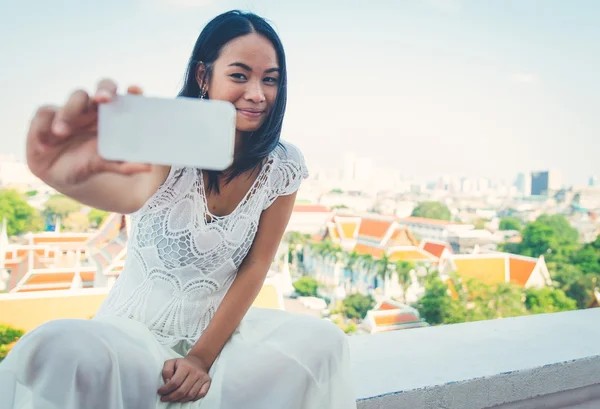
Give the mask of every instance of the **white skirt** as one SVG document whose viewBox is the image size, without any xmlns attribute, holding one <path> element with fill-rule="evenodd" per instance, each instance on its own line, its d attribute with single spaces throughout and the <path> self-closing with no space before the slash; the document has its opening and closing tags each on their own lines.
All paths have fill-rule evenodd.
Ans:
<svg viewBox="0 0 600 409">
<path fill-rule="evenodd" d="M 70 319 L 53 321 L 42 325 L 21 338 L 0 366 L 0 409 L 261 409 L 356 409 L 346 336 L 340 329 L 330 322 L 312 317 L 252 307 L 209 371 L 212 381 L 208 394 L 197 402 L 179 403 L 161 402 L 157 391 L 164 383 L 161 375 L 164 361 L 184 356 L 188 349 L 181 343 L 172 348 L 159 344 L 151 332 L 141 323 L 123 317 L 96 318 L 89 320 Z"/>
</svg>

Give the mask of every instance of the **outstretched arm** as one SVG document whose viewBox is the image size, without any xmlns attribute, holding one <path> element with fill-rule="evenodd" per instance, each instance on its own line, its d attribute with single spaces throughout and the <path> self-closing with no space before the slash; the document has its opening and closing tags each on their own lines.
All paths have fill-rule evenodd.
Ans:
<svg viewBox="0 0 600 409">
<path fill-rule="evenodd" d="M 189 353 L 191 356 L 199 357 L 209 368 L 214 362 L 224 346 L 240 323 L 259 293 L 268 272 L 292 213 L 296 195 L 294 194 L 279 197 L 270 207 L 263 212 L 254 242 L 247 256 L 244 260 L 233 283 L 208 326 Z"/>
</svg>

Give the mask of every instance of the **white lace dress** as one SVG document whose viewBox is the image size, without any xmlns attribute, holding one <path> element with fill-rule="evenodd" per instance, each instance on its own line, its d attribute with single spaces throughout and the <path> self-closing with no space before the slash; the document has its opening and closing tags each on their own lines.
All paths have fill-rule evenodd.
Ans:
<svg viewBox="0 0 600 409">
<path fill-rule="evenodd" d="M 125 268 L 95 317 L 90 320 L 58 320 L 43 325 L 25 335 L 0 365 L 0 409 L 152 409 L 157 408 L 242 409 L 347 409 L 356 407 L 345 335 L 332 323 L 307 316 L 290 314 L 282 311 L 251 308 L 210 369 L 212 383 L 206 398 L 191 403 L 163 403 L 156 392 L 163 384 L 161 373 L 164 361 L 185 355 L 207 326 L 235 277 L 238 268 L 249 250 L 257 230 L 260 215 L 277 197 L 294 193 L 307 173 L 302 155 L 294 145 L 285 143 L 273 151 L 246 197 L 230 215 L 222 217 L 209 214 L 201 172 L 195 169 L 173 167 L 167 179 L 146 205 L 132 216 L 132 227 Z"/>
</svg>

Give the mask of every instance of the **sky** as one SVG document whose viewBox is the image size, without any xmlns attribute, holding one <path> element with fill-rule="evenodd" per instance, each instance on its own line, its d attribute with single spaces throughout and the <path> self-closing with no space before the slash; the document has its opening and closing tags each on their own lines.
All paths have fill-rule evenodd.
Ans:
<svg viewBox="0 0 600 409">
<path fill-rule="evenodd" d="M 592 176 L 600 173 L 600 0 L 308 0 L 300 1 L 274 0 L 107 0 L 99 1 L 63 0 L 48 1 L 0 0 L 0 90 L 0 153 L 23 156 L 26 129 L 37 105 L 62 103 L 73 90 L 82 87 L 92 92 L 99 78 L 111 77 L 124 87 L 137 83 L 151 96 L 174 97 L 179 89 L 191 50 L 203 26 L 221 12 L 231 9 L 251 10 L 270 20 L 280 35 L 287 54 L 289 86 L 288 103 L 282 138 L 302 148 L 311 169 L 342 167 L 344 152 L 354 152 L 400 173 L 426 179 L 452 175 L 512 180 L 517 172 L 553 169 L 560 171 L 566 183 L 583 184 Z"/>
</svg>

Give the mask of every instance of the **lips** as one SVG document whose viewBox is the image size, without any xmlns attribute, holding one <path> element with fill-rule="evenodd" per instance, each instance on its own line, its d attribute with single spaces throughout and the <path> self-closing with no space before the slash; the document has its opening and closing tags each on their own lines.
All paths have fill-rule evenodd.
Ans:
<svg viewBox="0 0 600 409">
<path fill-rule="evenodd" d="M 237 109 L 238 112 L 246 117 L 254 119 L 259 117 L 264 114 L 265 110 L 251 109 Z"/>
</svg>

